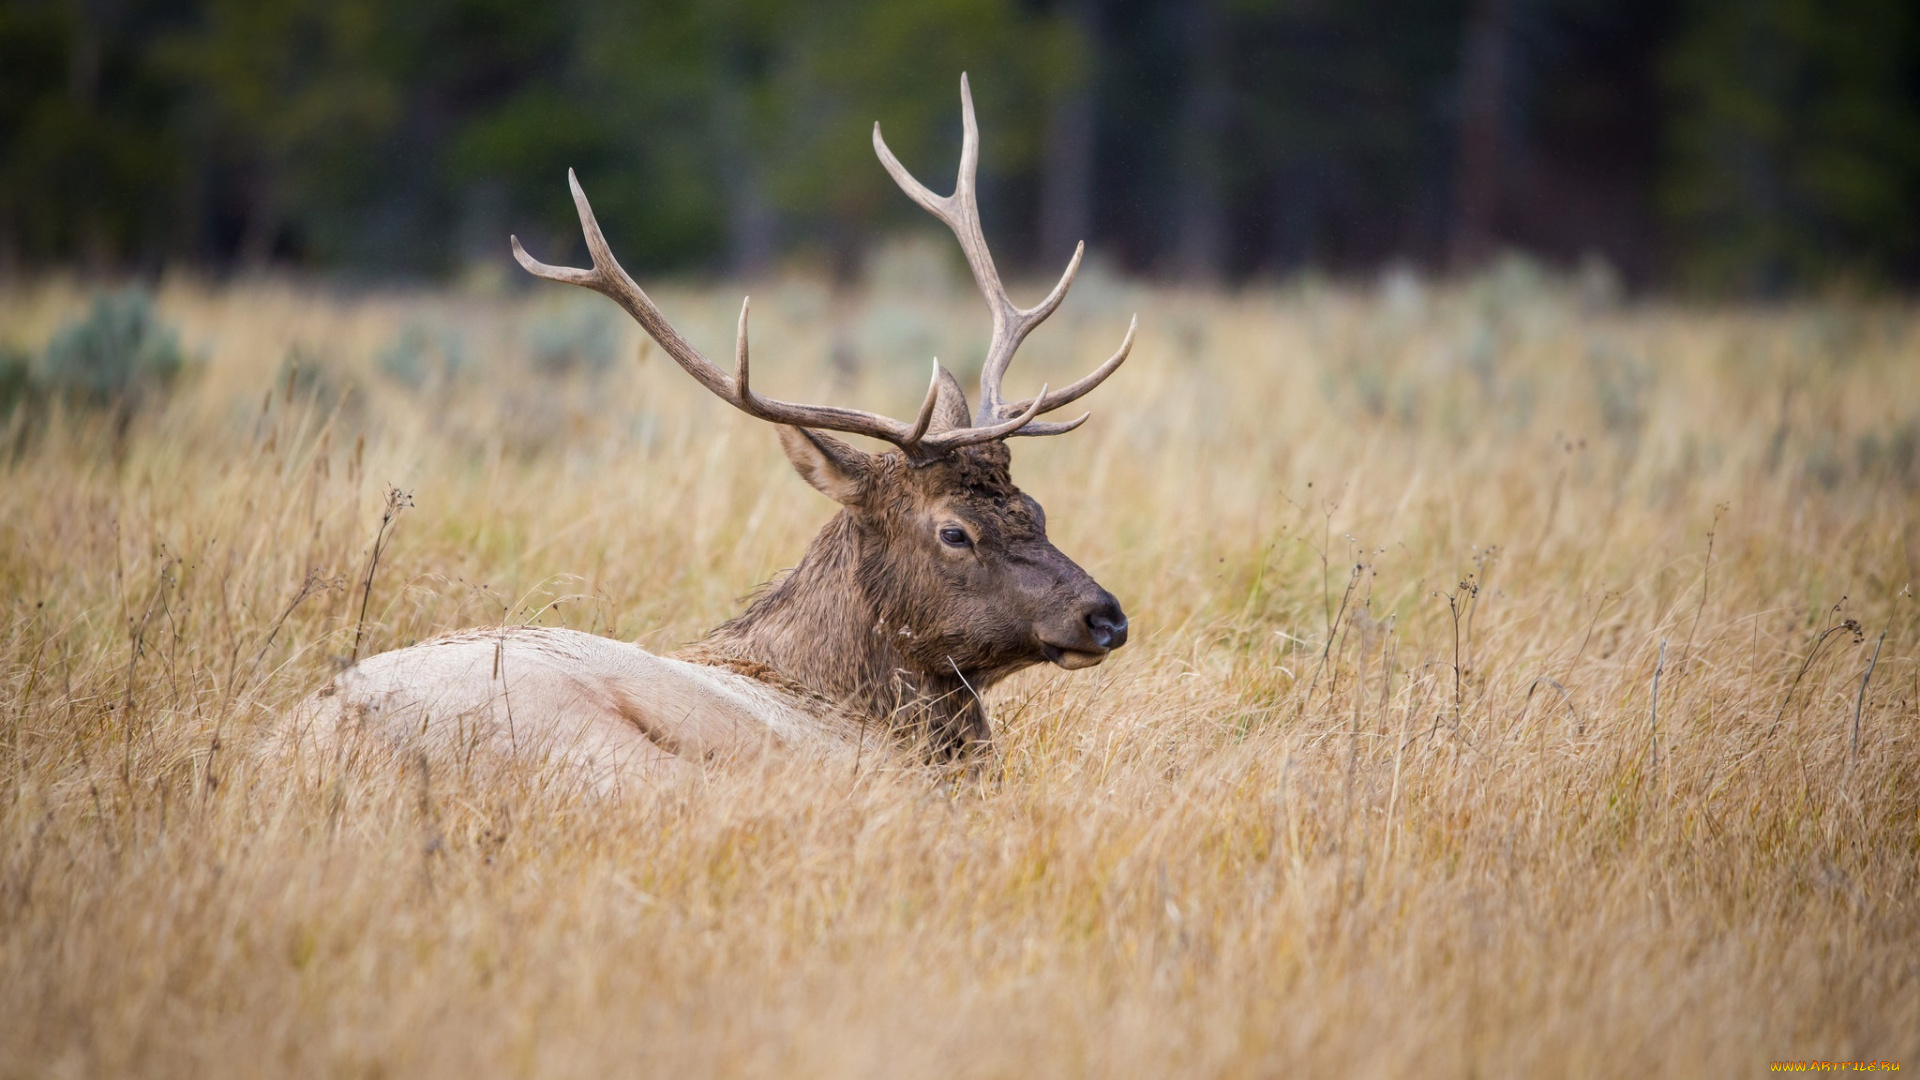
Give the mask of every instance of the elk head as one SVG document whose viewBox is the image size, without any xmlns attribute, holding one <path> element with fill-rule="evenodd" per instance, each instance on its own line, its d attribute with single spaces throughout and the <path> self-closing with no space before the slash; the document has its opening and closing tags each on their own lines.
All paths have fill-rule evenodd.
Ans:
<svg viewBox="0 0 1920 1080">
<path fill-rule="evenodd" d="M 963 143 L 956 190 L 938 197 L 912 177 L 886 146 L 876 122 L 872 141 L 884 167 L 911 198 L 952 228 L 989 307 L 994 328 L 981 376 L 978 412 L 972 414 L 960 385 L 936 362 L 924 401 L 912 423 L 848 408 L 786 402 L 762 396 L 749 385 L 748 302 L 742 301 L 732 375 L 715 366 L 679 334 L 616 260 L 573 173 L 568 179 L 594 265 L 587 270 L 547 265 L 531 258 L 514 238 L 515 258 L 533 275 L 598 291 L 621 305 L 680 366 L 716 396 L 751 416 L 776 423 L 788 458 L 805 479 L 844 508 L 821 537 L 841 546 L 873 631 L 888 639 L 881 665 L 937 677 L 947 670 L 974 688 L 1042 660 L 1070 669 L 1095 665 L 1127 639 L 1127 620 L 1115 598 L 1047 540 L 1043 509 L 1011 483 L 1006 438 L 1062 434 L 1085 422 L 1087 414 L 1063 423 L 1038 420 L 1087 394 L 1123 363 L 1132 347 L 1133 324 L 1118 350 L 1095 370 L 1067 387 L 1008 402 L 1001 382 L 1023 338 L 1061 304 L 1081 261 L 1081 244 L 1052 292 L 1032 308 L 1017 308 L 1004 289 L 981 231 L 975 185 L 979 139 L 969 87 L 962 75 Z M 866 453 L 826 432 L 857 434 L 893 444 L 897 452 Z"/>
</svg>

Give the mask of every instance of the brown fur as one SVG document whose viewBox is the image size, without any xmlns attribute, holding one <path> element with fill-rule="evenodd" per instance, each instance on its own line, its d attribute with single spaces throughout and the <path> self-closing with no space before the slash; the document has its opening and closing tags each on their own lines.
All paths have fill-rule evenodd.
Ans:
<svg viewBox="0 0 1920 1080">
<path fill-rule="evenodd" d="M 1068 646 L 1089 644 L 1072 638 L 1075 626 L 1046 627 L 1047 621 L 1070 622 L 1088 605 L 1112 601 L 1088 575 L 1047 541 L 1043 510 L 1011 482 L 1009 450 L 1001 442 L 966 448 L 926 463 L 910 464 L 900 453 L 865 454 L 826 436 L 809 432 L 786 443 L 800 473 L 846 505 L 814 538 L 801 562 L 761 592 L 745 612 L 677 655 L 680 659 L 723 666 L 834 701 L 942 759 L 991 746 L 991 730 L 981 694 L 1016 670 L 1047 660 L 1042 638 L 1050 634 Z M 957 526 L 967 530 L 972 547 L 957 551 L 940 540 L 940 529 Z M 964 422 L 966 405 L 955 386 L 956 405 L 939 419 Z"/>
</svg>

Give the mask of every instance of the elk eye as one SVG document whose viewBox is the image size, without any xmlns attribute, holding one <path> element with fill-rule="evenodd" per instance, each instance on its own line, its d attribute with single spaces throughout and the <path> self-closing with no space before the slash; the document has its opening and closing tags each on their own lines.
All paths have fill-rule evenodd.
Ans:
<svg viewBox="0 0 1920 1080">
<path fill-rule="evenodd" d="M 965 530 L 959 527 L 949 525 L 941 529 L 939 533 L 940 539 L 947 545 L 958 548 L 972 547 L 972 542 Z"/>
</svg>

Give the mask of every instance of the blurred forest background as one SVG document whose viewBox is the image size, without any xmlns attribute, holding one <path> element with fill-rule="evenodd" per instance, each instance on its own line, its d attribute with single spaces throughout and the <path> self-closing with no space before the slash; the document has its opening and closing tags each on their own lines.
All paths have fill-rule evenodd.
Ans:
<svg viewBox="0 0 1920 1080">
<path fill-rule="evenodd" d="M 1010 267 L 1055 270 L 1081 237 L 1121 271 L 1198 282 L 1369 272 L 1400 261 L 1431 271 L 1468 270 L 1507 250 L 1565 267 L 1602 261 L 1632 286 L 1749 297 L 1828 289 L 1907 289 L 1920 282 L 1920 17 L 1910 0 L 1269 0 L 831 0 L 811 5 L 760 0 L 408 0 L 7 0 L 0 8 L 0 278 L 56 268 L 120 275 L 183 265 L 219 275 L 279 266 L 373 278 L 434 278 L 505 262 L 510 230 L 553 260 L 579 246 L 563 172 L 577 168 L 625 262 L 637 272 L 756 274 L 797 259 L 848 279 L 875 238 L 918 217 L 871 157 L 868 131 L 877 118 L 906 163 L 945 191 L 958 142 L 957 75 L 970 70 L 984 127 L 983 202 L 995 249 Z"/>
</svg>

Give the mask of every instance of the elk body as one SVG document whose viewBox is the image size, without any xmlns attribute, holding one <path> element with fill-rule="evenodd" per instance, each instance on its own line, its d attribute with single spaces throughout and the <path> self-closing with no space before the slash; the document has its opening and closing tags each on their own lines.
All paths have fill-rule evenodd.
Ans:
<svg viewBox="0 0 1920 1080">
<path fill-rule="evenodd" d="M 1046 661 L 1071 670 L 1096 665 L 1127 639 L 1127 621 L 1116 599 L 1048 541 L 1042 507 L 1012 484 L 1006 438 L 1064 433 L 1083 423 L 1039 420 L 1092 390 L 1126 360 L 1133 338 L 1132 325 L 1117 352 L 1082 380 L 1017 402 L 1002 397 L 1002 379 L 1023 338 L 1061 303 L 1080 263 L 1080 247 L 1054 290 L 1031 309 L 1011 303 L 981 232 L 975 190 L 978 138 L 968 84 L 962 75 L 963 143 L 956 191 L 941 198 L 917 182 L 888 150 L 876 123 L 873 142 L 881 162 L 908 195 L 953 229 L 993 317 L 976 413 L 956 380 L 936 363 L 924 402 L 912 423 L 846 408 L 789 403 L 764 397 L 749 387 L 748 308 L 743 301 L 731 376 L 710 362 L 678 333 L 613 257 L 577 179 L 568 177 L 593 264 L 589 271 L 545 265 L 512 241 L 517 261 L 536 276 L 593 289 L 620 304 L 679 365 L 721 400 L 776 425 L 785 453 L 802 477 L 841 506 L 794 568 L 760 593 L 744 612 L 673 656 L 657 656 L 629 643 L 563 629 L 506 627 L 461 632 L 363 660 L 313 693 L 295 709 L 292 734 L 328 746 L 359 735 L 434 751 L 482 748 L 580 767 L 603 788 L 688 771 L 704 760 L 753 754 L 775 746 L 835 753 L 890 740 L 935 759 L 961 758 L 992 743 L 982 693 L 1012 672 Z M 827 432 L 858 434 L 893 444 L 891 452 L 866 453 Z"/>
</svg>

